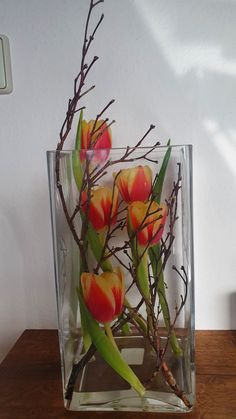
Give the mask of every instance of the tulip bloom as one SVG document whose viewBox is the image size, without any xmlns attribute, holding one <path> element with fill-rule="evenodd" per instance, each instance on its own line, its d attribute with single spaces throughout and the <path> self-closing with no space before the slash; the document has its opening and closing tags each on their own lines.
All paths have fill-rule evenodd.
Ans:
<svg viewBox="0 0 236 419">
<path fill-rule="evenodd" d="M 152 187 L 152 172 L 149 166 L 138 166 L 133 168 L 121 170 L 116 179 L 116 184 L 119 190 L 124 201 L 129 204 L 135 201 L 147 201 L 150 195 Z"/>
<path fill-rule="evenodd" d="M 124 293 L 124 278 L 122 269 L 118 268 L 113 272 L 105 272 L 100 275 L 96 275 L 91 273 L 82 273 L 81 278 L 81 282 L 85 304 L 92 315 L 99 323 L 108 323 L 117 318 L 123 309 Z"/>
<path fill-rule="evenodd" d="M 82 208 L 85 214 L 87 210 L 87 204 L 88 206 L 88 218 L 91 222 L 95 230 L 99 231 L 106 227 L 115 223 L 117 215 L 118 203 L 118 191 L 116 187 L 114 188 L 114 192 L 108 187 L 103 186 L 96 189 L 91 189 L 91 197 L 88 203 L 87 200 L 87 193 L 85 190 L 82 194 Z"/>
<path fill-rule="evenodd" d="M 112 139 L 111 130 L 103 120 L 98 120 L 94 128 L 95 121 L 91 120 L 88 122 L 82 119 L 81 128 L 81 150 L 88 150 L 90 149 L 94 151 L 93 155 L 93 159 L 102 162 L 106 160 L 109 154 L 109 151 L 112 145 Z M 81 151 L 80 155 L 83 161 L 86 155 L 86 151 Z M 91 132 L 94 131 L 94 134 Z"/>
<path fill-rule="evenodd" d="M 162 236 L 166 219 L 167 214 L 167 210 L 164 204 L 159 205 L 154 200 L 152 203 L 148 202 L 145 203 L 138 201 L 129 205 L 128 210 L 128 227 L 131 233 L 136 232 L 139 245 L 147 247 L 148 246 L 152 246 L 158 243 Z"/>
</svg>

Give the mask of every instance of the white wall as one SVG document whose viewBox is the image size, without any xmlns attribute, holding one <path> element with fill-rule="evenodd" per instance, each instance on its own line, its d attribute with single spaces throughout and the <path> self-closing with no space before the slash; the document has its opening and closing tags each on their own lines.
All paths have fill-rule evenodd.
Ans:
<svg viewBox="0 0 236 419">
<path fill-rule="evenodd" d="M 173 143 L 192 143 L 194 147 L 194 211 L 195 233 L 196 309 L 196 327 L 203 329 L 227 329 L 236 327 L 236 287 L 235 283 L 236 261 L 236 199 L 235 195 L 236 175 L 236 32 L 235 28 L 236 2 L 232 0 L 108 0 L 99 8 L 105 12 L 105 20 L 94 42 L 93 53 L 101 57 L 91 76 L 91 82 L 96 84 L 98 88 L 88 97 L 89 119 L 111 98 L 117 98 L 109 116 L 116 119 L 114 146 L 134 144 L 146 130 L 150 123 L 157 123 L 156 137 L 164 142 L 170 137 Z M 74 77 L 79 67 L 81 45 L 88 0 L 0 0 L 0 32 L 9 36 L 11 48 L 14 90 L 10 96 L 0 96 L 0 234 L 1 238 L 0 267 L 0 357 L 5 354 L 24 328 L 56 328 L 52 249 L 45 151 L 55 148 Z"/>
</svg>

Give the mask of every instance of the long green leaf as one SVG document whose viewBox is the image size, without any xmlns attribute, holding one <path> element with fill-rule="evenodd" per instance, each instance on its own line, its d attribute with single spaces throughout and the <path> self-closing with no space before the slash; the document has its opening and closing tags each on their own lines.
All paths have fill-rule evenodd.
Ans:
<svg viewBox="0 0 236 419">
<path fill-rule="evenodd" d="M 150 299 L 149 277 L 148 272 L 148 266 L 147 253 L 142 254 L 143 252 L 143 248 L 138 246 L 138 258 L 141 257 L 141 258 L 136 268 L 137 275 L 137 279 L 143 296 L 148 300 Z"/>
<path fill-rule="evenodd" d="M 85 318 L 84 315 L 83 309 L 81 305 L 79 305 L 81 321 L 81 328 L 83 339 L 83 345 L 86 353 L 90 347 L 92 342 L 90 334 L 87 327 L 87 323 Z M 77 289 L 77 301 L 78 299 L 78 293 L 81 294 L 82 292 L 81 280 L 80 282 L 79 280 L 79 286 L 75 289 Z M 81 272 L 80 275 L 81 277 Z"/>
<path fill-rule="evenodd" d="M 78 189 L 79 190 L 81 189 L 83 174 L 80 157 L 79 151 L 81 148 L 82 127 L 83 113 L 83 112 L 81 109 L 79 121 L 78 123 L 76 137 L 75 146 L 75 150 L 72 154 L 72 161 L 74 178 Z"/>
<path fill-rule="evenodd" d="M 166 297 L 165 284 L 164 280 L 164 276 L 162 268 L 162 262 L 160 258 L 160 245 L 158 244 L 149 250 L 149 256 L 151 263 L 154 277 L 158 277 L 158 282 L 157 291 L 161 308 L 162 310 L 164 320 L 167 330 L 171 329 L 170 328 L 170 316 L 168 304 Z M 173 352 L 177 356 L 182 356 L 183 352 L 179 345 L 177 338 L 173 330 L 170 335 L 170 342 Z"/>
<path fill-rule="evenodd" d="M 170 328 L 170 316 L 168 304 L 166 297 L 165 287 L 164 276 L 162 268 L 162 262 L 160 256 L 160 245 L 159 243 L 149 249 L 149 256 L 151 263 L 154 277 L 157 277 L 159 274 L 157 290 L 160 304 L 162 311 L 165 324 L 168 331 Z M 167 144 L 168 149 L 165 154 L 157 179 L 153 188 L 153 197 L 155 201 L 159 204 L 161 203 L 161 198 L 164 181 L 166 174 L 166 172 L 171 154 L 170 139 Z M 174 331 L 172 331 L 170 337 L 170 341 L 173 352 L 177 356 L 182 356 L 182 350 L 179 345 Z"/>
<path fill-rule="evenodd" d="M 82 183 L 83 173 L 81 165 L 81 163 L 79 151 L 81 148 L 82 125 L 83 115 L 83 111 L 81 110 L 77 128 L 76 138 L 75 145 L 75 150 L 72 154 L 72 164 L 74 177 L 78 190 L 80 191 Z M 81 325 L 82 332 L 83 336 L 83 343 L 85 351 L 87 351 L 91 344 L 91 338 L 87 328 L 87 325 L 80 307 Z M 80 273 L 79 277 L 80 277 L 82 272 L 83 272 L 83 267 L 81 257 L 80 259 Z M 86 237 L 85 240 L 86 242 Z M 79 286 L 80 288 L 80 283 Z M 77 313 L 77 308 L 76 311 Z"/>
<path fill-rule="evenodd" d="M 102 254 L 103 250 L 103 246 L 96 231 L 94 229 L 91 223 L 89 221 L 88 225 L 87 232 L 88 241 L 97 262 L 99 262 L 101 259 Z M 107 271 L 112 272 L 113 270 L 112 266 L 109 260 L 107 259 L 101 263 L 101 267 L 103 271 Z"/>
<path fill-rule="evenodd" d="M 81 309 L 83 313 L 83 318 L 85 319 L 91 338 L 98 351 L 103 358 L 123 379 L 127 381 L 140 396 L 143 396 L 145 392 L 145 388 L 144 387 L 132 370 L 124 360 L 119 352 L 113 345 L 99 325 L 93 318 L 87 308 L 83 300 L 82 296 L 78 289 L 78 293 Z"/>
<path fill-rule="evenodd" d="M 162 191 L 164 181 L 167 168 L 171 153 L 170 139 L 169 141 L 168 139 L 167 146 L 168 148 L 166 152 L 157 178 L 153 188 L 154 200 L 159 204 L 160 204 Z"/>
</svg>

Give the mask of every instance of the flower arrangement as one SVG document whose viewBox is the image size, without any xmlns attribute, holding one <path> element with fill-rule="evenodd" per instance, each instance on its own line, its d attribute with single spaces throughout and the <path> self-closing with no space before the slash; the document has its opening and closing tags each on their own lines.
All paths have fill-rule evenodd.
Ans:
<svg viewBox="0 0 236 419">
<path fill-rule="evenodd" d="M 166 356 L 168 349 L 177 358 L 183 358 L 183 351 L 180 340 L 176 337 L 175 325 L 186 303 L 188 296 L 188 276 L 185 267 L 172 265 L 173 280 L 181 282 L 183 291 L 176 302 L 175 315 L 171 315 L 166 288 L 165 273 L 175 240 L 175 227 L 178 220 L 179 195 L 182 185 L 181 163 L 177 163 L 177 173 L 168 196 L 164 198 L 162 193 L 172 150 L 169 140 L 161 164 L 153 158 L 153 154 L 160 145 L 158 141 L 150 148 L 141 148 L 145 139 L 155 127 L 151 125 L 134 147 L 127 147 L 121 156 L 113 159 L 112 150 L 112 122 L 103 116 L 115 100 L 112 100 L 99 112 L 94 120 L 88 121 L 84 119 L 85 106 L 79 107 L 80 100 L 96 86 L 85 88 L 87 77 L 98 58 L 97 56 L 87 63 L 87 55 L 96 33 L 103 19 L 103 14 L 89 34 L 90 21 L 93 11 L 103 0 L 90 0 L 89 9 L 85 29 L 80 71 L 74 81 L 74 96 L 69 101 L 65 120 L 62 126 L 55 161 L 55 177 L 57 192 L 67 225 L 78 250 L 77 280 L 73 285 L 71 307 L 74 320 L 80 315 L 80 329 L 83 339 L 82 351 L 79 360 L 75 352 L 74 359 L 69 377 L 66 381 L 65 398 L 69 407 L 77 378 L 97 351 L 100 356 L 116 373 L 120 377 L 127 382 L 140 398 L 144 397 L 157 375 L 161 374 L 169 388 L 187 409 L 191 409 L 191 403 L 174 376 Z M 155 359 L 155 367 L 147 381 L 143 382 L 123 357 L 116 337 L 123 336 L 127 337 L 138 334 L 146 340 Z M 79 117 L 74 151 L 72 153 L 72 170 L 76 200 L 71 207 L 63 183 L 63 148 L 72 126 L 74 119 L 79 111 Z M 134 291 L 138 297 L 135 306 L 131 297 Z M 165 340 L 161 338 L 165 329 Z M 75 320 L 74 329 L 78 326 Z"/>
</svg>

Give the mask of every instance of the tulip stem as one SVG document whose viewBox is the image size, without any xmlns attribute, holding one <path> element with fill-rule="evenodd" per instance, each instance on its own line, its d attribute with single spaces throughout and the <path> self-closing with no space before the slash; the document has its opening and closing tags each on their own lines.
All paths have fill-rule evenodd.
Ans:
<svg viewBox="0 0 236 419">
<path fill-rule="evenodd" d="M 151 298 L 149 281 L 148 264 L 148 251 L 143 249 L 143 247 L 138 245 L 135 239 L 131 246 L 132 250 L 132 254 L 136 267 L 136 272 L 138 284 L 141 294 L 144 298 L 146 306 L 147 317 L 147 321 L 148 327 L 151 333 L 154 334 L 152 318 L 152 314 L 150 308 L 149 302 L 151 302 Z"/>
<path fill-rule="evenodd" d="M 106 332 L 107 336 L 115 348 L 115 349 L 119 351 L 119 349 L 114 338 L 110 325 L 110 323 L 105 323 L 104 326 L 104 328 Z"/>
<path fill-rule="evenodd" d="M 154 277 L 158 278 L 157 279 L 157 291 L 161 308 L 163 315 L 164 320 L 167 330 L 171 330 L 171 322 L 169 309 L 166 294 L 164 276 L 162 262 L 160 252 L 160 245 L 158 244 L 149 250 L 149 255 L 152 267 Z M 179 344 L 176 335 L 173 329 L 170 334 L 170 341 L 173 353 L 177 356 L 182 356 L 183 352 Z"/>
<path fill-rule="evenodd" d="M 149 286 L 148 269 L 147 251 L 144 251 L 143 248 L 138 245 L 137 246 L 137 268 L 136 266 L 137 272 L 137 278 L 139 283 L 140 289 L 145 299 L 149 301 L 150 299 L 150 290 Z"/>
<path fill-rule="evenodd" d="M 143 318 L 138 315 L 134 310 L 128 300 L 127 297 L 125 297 L 124 302 L 124 304 L 127 308 L 129 312 L 130 314 L 131 312 L 132 317 L 143 331 L 146 335 L 147 331 L 147 325 Z"/>
</svg>

